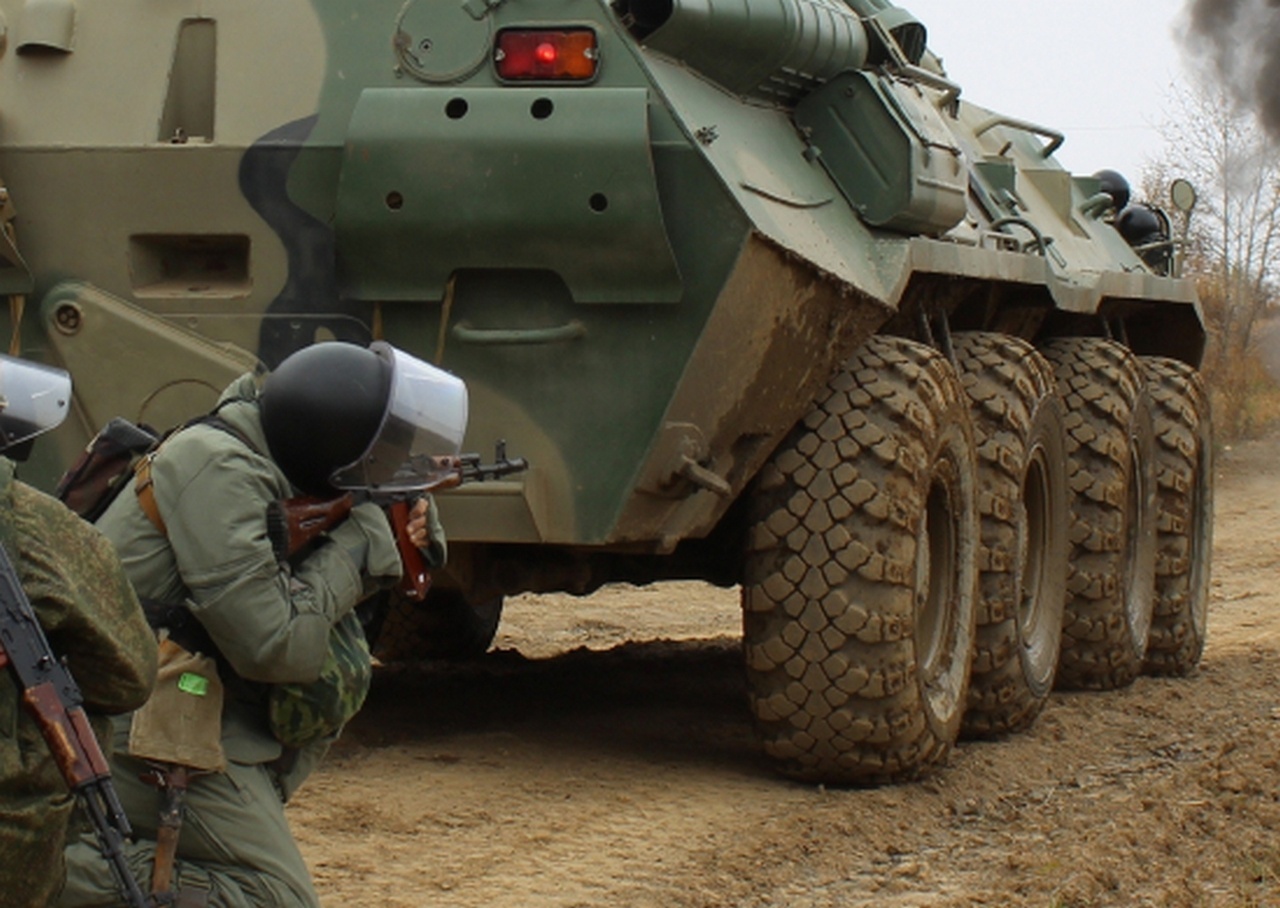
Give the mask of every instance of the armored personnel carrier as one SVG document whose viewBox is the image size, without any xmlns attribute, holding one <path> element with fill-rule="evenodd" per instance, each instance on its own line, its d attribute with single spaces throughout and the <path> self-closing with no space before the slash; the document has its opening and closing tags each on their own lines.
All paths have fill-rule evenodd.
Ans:
<svg viewBox="0 0 1280 908">
<path fill-rule="evenodd" d="M 1204 639 L 1210 524 L 1209 412 L 1196 370 L 1205 338 L 1192 286 L 1179 278 L 1164 214 L 1130 205 L 1122 180 L 1070 175 L 1055 160 L 1060 132 L 972 104 L 932 52 L 924 24 L 884 0 L 276 0 L 271 3 L 0 0 L 0 173 L 4 187 L 1 286 L 9 300 L 15 350 L 67 367 L 75 378 L 75 413 L 39 466 L 49 483 L 105 421 L 118 414 L 164 428 L 207 408 L 230 378 L 321 339 L 388 340 L 465 378 L 472 395 L 469 449 L 485 452 L 499 438 L 533 465 L 526 473 L 441 495 L 452 560 L 424 605 L 390 602 L 387 620 L 425 632 L 414 655 L 458 655 L 488 647 L 505 596 L 527 591 L 589 592 L 605 582 L 695 578 L 741 587 L 750 702 L 765 752 L 781 772 L 800 779 L 860 783 L 913 777 L 941 761 L 960 734 L 999 734 L 1031 723 L 1052 687 L 1116 688 L 1145 670 L 1180 674 L 1196 664 Z"/>
</svg>

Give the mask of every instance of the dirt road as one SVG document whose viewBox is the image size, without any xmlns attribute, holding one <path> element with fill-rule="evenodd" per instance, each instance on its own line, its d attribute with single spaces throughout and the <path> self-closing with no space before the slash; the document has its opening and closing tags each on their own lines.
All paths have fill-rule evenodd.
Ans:
<svg viewBox="0 0 1280 908">
<path fill-rule="evenodd" d="M 836 906 L 1280 906 L 1280 438 L 1238 446 L 1220 456 L 1210 641 L 1200 670 L 1187 679 L 1142 678 L 1129 690 L 1106 694 L 1057 694 L 1031 732 L 998 742 L 961 744 L 946 768 L 925 782 L 870 790 L 826 790 L 773 778 L 754 748 L 739 668 L 737 594 L 690 583 L 608 590 L 591 598 L 529 597 L 510 602 L 495 653 L 470 668 L 392 667 L 380 672 L 368 706 L 288 811 L 326 907 L 576 908 L 580 906 L 832 908 Z"/>
</svg>

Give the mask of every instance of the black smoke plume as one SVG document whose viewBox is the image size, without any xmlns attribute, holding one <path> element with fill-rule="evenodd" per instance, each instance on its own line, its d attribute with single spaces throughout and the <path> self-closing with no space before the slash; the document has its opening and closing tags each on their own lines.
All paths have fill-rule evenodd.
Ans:
<svg viewBox="0 0 1280 908">
<path fill-rule="evenodd" d="M 1280 141 L 1280 0 L 1188 0 L 1188 30 L 1184 35 L 1184 42 L 1194 54 L 1208 63 L 1238 101 L 1255 112 L 1261 124 L 1272 138 Z"/>
</svg>

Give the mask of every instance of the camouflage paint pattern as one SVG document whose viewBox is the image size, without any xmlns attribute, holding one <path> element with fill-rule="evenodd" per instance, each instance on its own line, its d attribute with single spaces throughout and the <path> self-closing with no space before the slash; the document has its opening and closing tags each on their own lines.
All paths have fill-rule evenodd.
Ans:
<svg viewBox="0 0 1280 908">
<path fill-rule="evenodd" d="M 708 29 L 678 1 L 666 21 L 646 22 L 662 4 L 584 0 L 368 0 L 282 0 L 265 8 L 221 0 L 74 6 L 71 0 L 0 0 L 8 40 L 0 61 L 0 174 L 12 200 L 19 262 L 32 290 L 22 335 L 31 352 L 66 365 L 76 377 L 80 421 L 62 430 L 58 469 L 99 425 L 118 413 L 164 427 L 209 405 L 224 382 L 251 363 L 266 368 L 316 338 L 386 339 L 465 378 L 474 401 L 467 448 L 485 453 L 499 437 L 534 466 L 520 478 L 442 495 L 441 515 L 457 548 L 447 583 L 471 589 L 587 589 L 602 580 L 677 575 L 735 580 L 718 538 L 733 535 L 732 506 L 828 377 L 860 342 L 878 330 L 912 333 L 922 312 L 945 311 L 959 324 L 1021 335 L 1122 332 L 1141 350 L 1197 362 L 1204 336 L 1190 283 L 1151 272 L 1106 221 L 1095 180 L 1066 173 L 1053 157 L 1060 135 L 969 103 L 930 54 L 886 77 L 876 35 L 891 27 L 924 40 L 909 14 L 879 0 L 705 0 L 718 26 Z M 599 72 L 583 83 L 503 81 L 495 66 L 494 39 L 504 28 L 590 28 L 598 41 Z"/>
</svg>

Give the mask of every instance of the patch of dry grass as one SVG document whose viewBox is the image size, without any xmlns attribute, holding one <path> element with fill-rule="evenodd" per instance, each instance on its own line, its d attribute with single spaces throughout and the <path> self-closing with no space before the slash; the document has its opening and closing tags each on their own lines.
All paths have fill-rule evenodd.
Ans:
<svg viewBox="0 0 1280 908">
<path fill-rule="evenodd" d="M 1235 440 L 1260 437 L 1280 423 L 1280 385 L 1265 367 L 1259 356 L 1250 353 L 1236 357 L 1227 357 L 1221 364 L 1206 372 L 1205 377 L 1213 409 L 1216 436 L 1219 443 L 1228 443 Z"/>
</svg>

